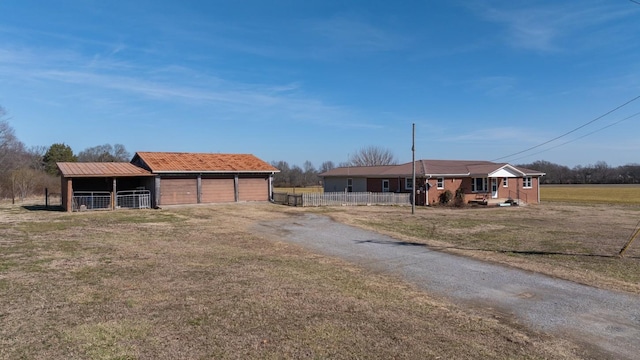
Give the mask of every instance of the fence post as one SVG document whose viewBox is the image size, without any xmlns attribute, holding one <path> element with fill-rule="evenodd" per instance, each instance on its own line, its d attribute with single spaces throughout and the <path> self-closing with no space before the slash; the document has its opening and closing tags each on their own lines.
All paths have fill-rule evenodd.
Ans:
<svg viewBox="0 0 640 360">
<path fill-rule="evenodd" d="M 48 188 L 45 188 L 45 208 L 48 209 L 49 207 L 49 201 L 48 192 Z"/>
</svg>

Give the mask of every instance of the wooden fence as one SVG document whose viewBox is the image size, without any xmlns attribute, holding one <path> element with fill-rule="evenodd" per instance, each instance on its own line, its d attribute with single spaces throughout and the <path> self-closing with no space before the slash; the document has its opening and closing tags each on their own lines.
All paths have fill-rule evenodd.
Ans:
<svg viewBox="0 0 640 360">
<path fill-rule="evenodd" d="M 307 207 L 314 206 L 347 206 L 370 205 L 411 205 L 411 194 L 407 193 L 384 193 L 362 192 L 328 192 L 324 193 L 310 193 L 296 194 L 274 193 L 274 202 L 292 206 L 303 206 Z"/>
</svg>

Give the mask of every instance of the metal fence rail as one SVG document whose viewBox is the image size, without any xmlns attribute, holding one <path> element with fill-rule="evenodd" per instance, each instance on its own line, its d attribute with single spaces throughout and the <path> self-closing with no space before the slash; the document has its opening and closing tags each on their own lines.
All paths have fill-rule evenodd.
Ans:
<svg viewBox="0 0 640 360">
<path fill-rule="evenodd" d="M 111 208 L 111 192 L 95 191 L 77 191 L 73 192 L 72 203 L 72 211 L 91 210 L 102 210 Z"/>
<path fill-rule="evenodd" d="M 118 191 L 116 194 L 116 208 L 144 209 L 150 208 L 151 201 L 150 190 L 127 190 L 125 191 Z"/>
<path fill-rule="evenodd" d="M 328 192 L 326 193 L 302 193 L 302 206 L 346 206 L 369 205 L 411 205 L 411 193 L 384 193 L 362 192 Z"/>
<path fill-rule="evenodd" d="M 525 202 L 523 203 L 526 204 L 528 203 L 528 199 L 527 194 L 523 192 L 518 192 L 509 190 L 509 198 L 511 199 L 515 199 L 519 205 L 521 202 Z"/>
<path fill-rule="evenodd" d="M 293 206 L 303 206 L 303 201 L 302 194 L 275 193 L 273 193 L 273 202 L 279 204 Z"/>
</svg>

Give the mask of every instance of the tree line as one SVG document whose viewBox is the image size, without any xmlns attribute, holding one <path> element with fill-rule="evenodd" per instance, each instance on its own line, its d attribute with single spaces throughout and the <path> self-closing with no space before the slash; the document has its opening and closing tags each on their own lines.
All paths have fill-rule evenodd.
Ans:
<svg viewBox="0 0 640 360">
<path fill-rule="evenodd" d="M 590 164 L 585 166 L 579 165 L 572 168 L 547 161 L 541 160 L 528 164 L 516 165 L 546 173 L 541 179 L 541 184 L 640 184 L 640 164 L 635 163 L 614 167 L 610 166 L 604 161 L 599 161 L 594 164 Z"/>
<path fill-rule="evenodd" d="M 63 143 L 56 143 L 49 146 L 38 146 L 28 147 L 17 138 L 13 129 L 6 118 L 6 112 L 0 106 L 0 198 L 6 198 L 22 200 L 30 196 L 44 194 L 45 188 L 50 189 L 52 194 L 60 191 L 60 182 L 56 162 L 95 162 L 130 161 L 130 155 L 123 145 L 119 144 L 114 145 L 106 144 L 88 148 L 75 155 L 70 146 Z"/>
<path fill-rule="evenodd" d="M 573 166 L 573 168 L 543 160 L 539 160 L 532 163 L 515 165 L 545 173 L 541 180 L 541 184 L 640 184 L 640 164 L 634 163 L 615 167 L 609 166 L 605 161 L 599 161 L 594 164 Z M 321 185 L 320 174 L 336 167 L 332 161 L 323 162 L 317 170 L 310 161 L 305 161 L 302 167 L 291 165 L 284 161 L 276 161 L 271 164 L 282 171 L 274 176 L 274 187 L 300 187 Z M 339 163 L 338 167 L 351 166 L 368 166 L 397 164 L 397 160 L 390 150 L 373 146 L 360 149 L 352 154 L 346 162 Z"/>
</svg>

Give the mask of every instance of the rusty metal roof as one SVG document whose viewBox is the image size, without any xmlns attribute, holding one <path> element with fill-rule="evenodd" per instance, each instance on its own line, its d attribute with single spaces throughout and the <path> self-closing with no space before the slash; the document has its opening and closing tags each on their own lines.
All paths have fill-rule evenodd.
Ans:
<svg viewBox="0 0 640 360">
<path fill-rule="evenodd" d="M 57 165 L 60 171 L 64 177 L 122 177 L 145 176 L 154 176 L 150 172 L 130 163 L 120 162 L 58 162 Z"/>
<path fill-rule="evenodd" d="M 179 172 L 200 172 L 205 173 L 238 172 L 252 173 L 261 172 L 279 172 L 278 169 L 251 154 L 231 154 L 209 153 L 191 153 L 169 152 L 137 152 L 132 162 L 137 163 L 140 159 L 148 169 L 155 173 Z"/>
</svg>

